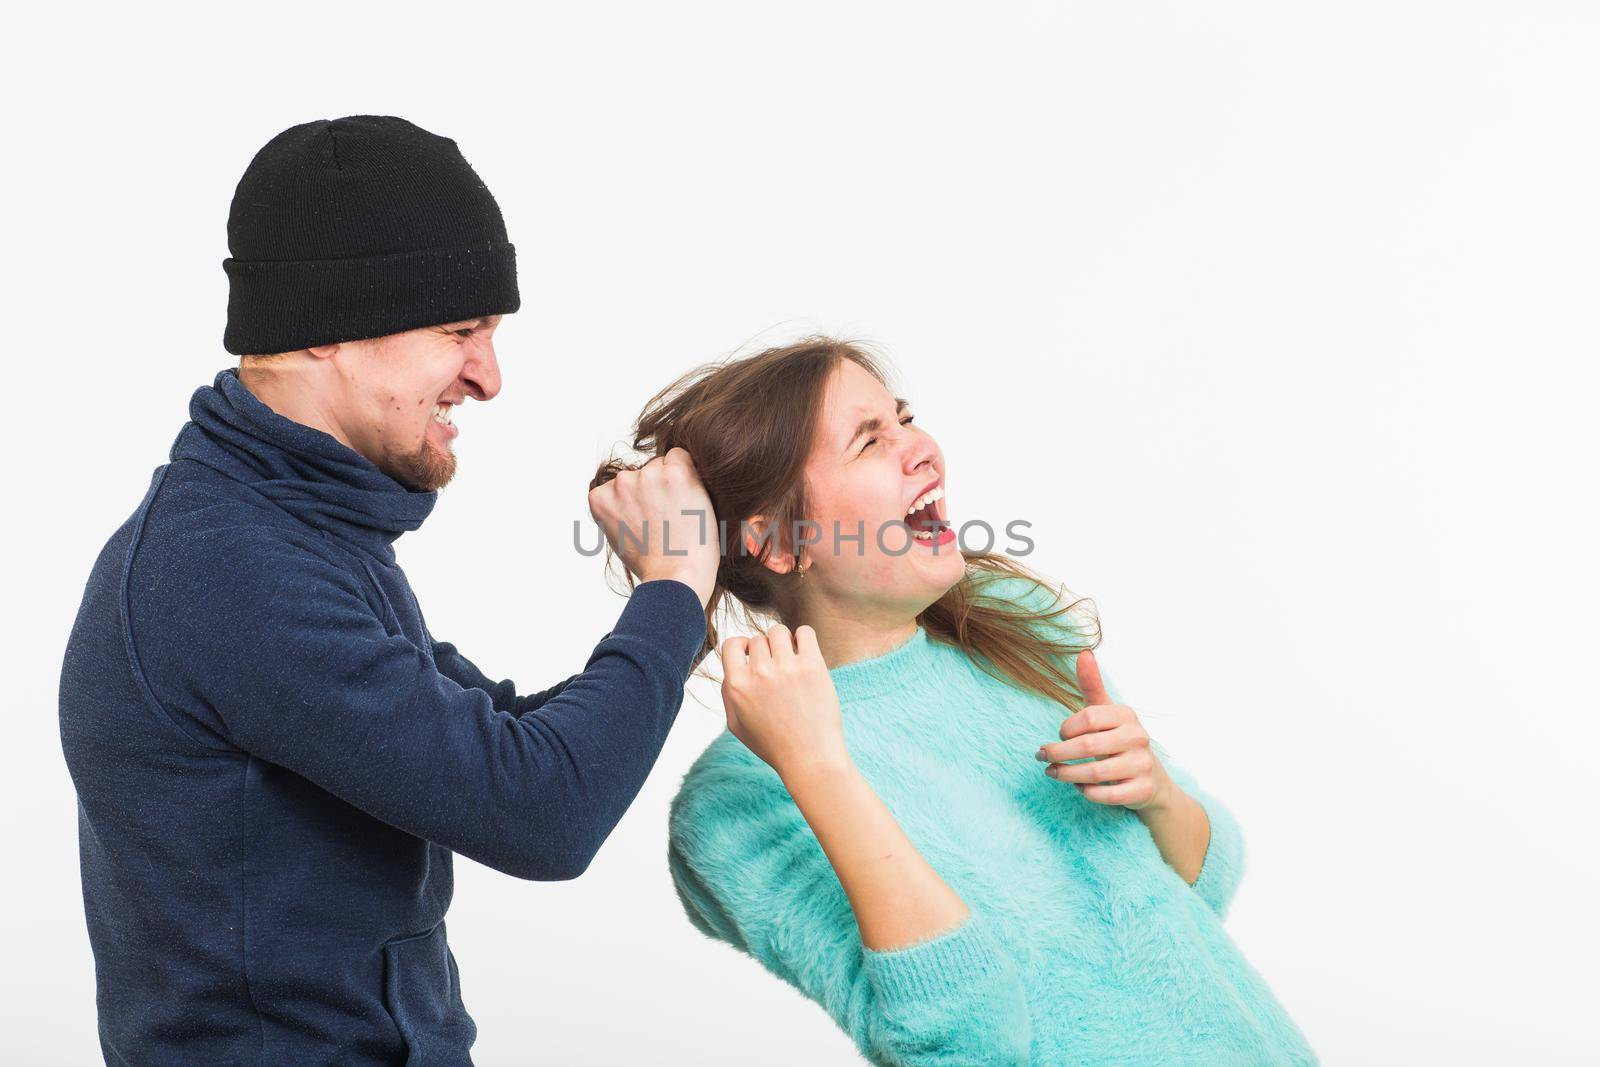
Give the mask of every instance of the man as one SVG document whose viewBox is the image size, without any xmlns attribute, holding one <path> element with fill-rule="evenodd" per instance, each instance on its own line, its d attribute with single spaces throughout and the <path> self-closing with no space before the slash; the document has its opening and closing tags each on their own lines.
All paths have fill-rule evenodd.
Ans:
<svg viewBox="0 0 1600 1067">
<path fill-rule="evenodd" d="M 711 509 L 691 461 L 681 449 L 590 493 L 591 510 L 641 584 L 581 673 L 537 694 L 489 678 L 451 645 L 433 639 L 392 549 L 397 536 L 422 524 L 455 469 L 453 412 L 467 397 L 486 402 L 501 390 L 493 337 L 500 317 L 519 308 L 513 250 L 495 200 L 451 142 L 394 117 L 359 116 L 294 126 L 266 144 L 239 182 L 229 217 L 227 350 L 243 358 L 193 394 L 187 422 L 134 514 L 114 533 L 94 565 L 64 658 L 60 694 L 61 740 L 78 794 L 82 885 L 96 968 L 100 1039 L 108 1064 L 468 1064 L 476 1027 L 463 1005 L 443 920 L 451 899 L 453 851 L 522 879 L 573 879 L 582 873 L 641 787 L 675 718 L 687 676 L 701 653 L 717 546 L 637 535 L 677 514 Z M 560 608 L 531 593 L 517 611 L 531 647 L 561 621 Z M 467 560 L 463 577 L 485 576 L 483 560 Z"/>
</svg>

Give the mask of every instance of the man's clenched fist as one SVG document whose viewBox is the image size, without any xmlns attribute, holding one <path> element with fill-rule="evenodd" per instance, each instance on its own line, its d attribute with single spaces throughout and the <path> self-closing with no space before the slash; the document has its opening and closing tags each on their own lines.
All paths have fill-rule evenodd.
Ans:
<svg viewBox="0 0 1600 1067">
<path fill-rule="evenodd" d="M 711 596 L 719 561 L 718 525 L 708 496 L 688 451 L 675 447 L 636 470 L 625 470 L 588 492 L 589 509 L 614 550 L 640 582 L 665 579 L 681 580 L 696 592 L 703 607 Z"/>
</svg>

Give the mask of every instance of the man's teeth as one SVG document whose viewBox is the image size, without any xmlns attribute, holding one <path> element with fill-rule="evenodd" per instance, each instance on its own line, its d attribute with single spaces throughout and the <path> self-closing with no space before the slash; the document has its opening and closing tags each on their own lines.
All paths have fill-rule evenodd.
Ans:
<svg viewBox="0 0 1600 1067">
<path fill-rule="evenodd" d="M 943 487 L 939 486 L 929 491 L 912 503 L 906 512 L 907 516 L 924 507 L 943 498 L 944 494 Z"/>
<path fill-rule="evenodd" d="M 451 404 L 436 404 L 433 414 L 433 420 L 444 425 L 452 425 L 450 411 Z"/>
</svg>

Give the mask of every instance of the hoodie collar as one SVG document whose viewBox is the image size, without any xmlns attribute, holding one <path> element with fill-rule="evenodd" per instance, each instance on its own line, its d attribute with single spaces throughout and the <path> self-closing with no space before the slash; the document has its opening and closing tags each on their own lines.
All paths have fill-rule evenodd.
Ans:
<svg viewBox="0 0 1600 1067">
<path fill-rule="evenodd" d="M 418 529 L 436 504 L 437 492 L 411 490 L 331 435 L 282 416 L 260 401 L 239 381 L 237 367 L 219 371 L 212 386 L 196 389 L 189 403 L 189 418 L 171 447 L 170 460 L 192 459 L 248 486 L 312 526 L 393 561 L 393 543 L 403 532 Z"/>
</svg>

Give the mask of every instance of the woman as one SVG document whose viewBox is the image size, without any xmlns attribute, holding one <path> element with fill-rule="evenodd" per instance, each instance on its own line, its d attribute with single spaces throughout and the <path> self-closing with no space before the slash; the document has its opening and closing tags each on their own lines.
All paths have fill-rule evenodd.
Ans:
<svg viewBox="0 0 1600 1067">
<path fill-rule="evenodd" d="M 678 895 L 696 928 L 749 954 L 825 1008 L 873 1063 L 899 1065 L 1316 1063 L 1306 1040 L 1223 930 L 1222 919 L 1241 874 L 1242 844 L 1235 822 L 1181 770 L 1157 754 L 1135 711 L 1109 693 L 1092 659 L 1099 626 L 1005 556 L 959 552 L 947 518 L 944 455 L 887 388 L 882 370 L 861 348 L 821 337 L 693 372 L 650 401 L 638 422 L 634 445 L 645 454 L 687 448 L 728 534 L 708 615 L 708 649 L 716 646 L 715 611 L 723 594 L 778 624 L 757 638 L 731 638 L 721 646 L 728 727 L 694 763 L 671 807 L 669 860 Z"/>
</svg>

